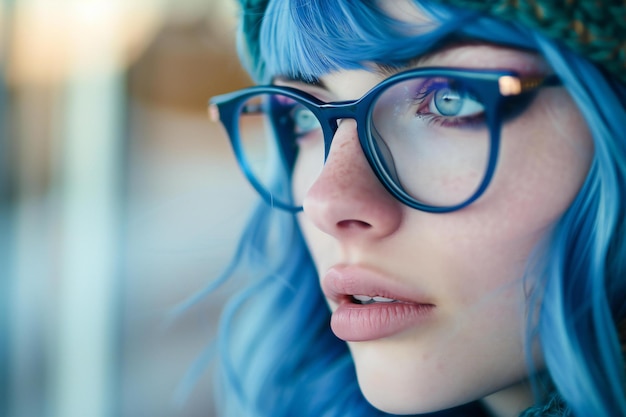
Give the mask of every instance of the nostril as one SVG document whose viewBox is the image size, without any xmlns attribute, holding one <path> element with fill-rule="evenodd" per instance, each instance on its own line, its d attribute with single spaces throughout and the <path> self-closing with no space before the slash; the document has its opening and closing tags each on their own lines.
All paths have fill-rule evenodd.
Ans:
<svg viewBox="0 0 626 417">
<path fill-rule="evenodd" d="M 353 229 L 364 230 L 372 228 L 372 225 L 364 221 L 358 220 L 342 220 L 337 223 L 337 227 L 340 229 L 345 230 L 351 230 Z"/>
</svg>

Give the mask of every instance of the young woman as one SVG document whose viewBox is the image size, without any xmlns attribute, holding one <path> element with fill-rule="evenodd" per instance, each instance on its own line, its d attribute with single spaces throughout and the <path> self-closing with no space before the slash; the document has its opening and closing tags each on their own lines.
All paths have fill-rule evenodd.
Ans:
<svg viewBox="0 0 626 417">
<path fill-rule="evenodd" d="M 626 317 L 626 243 L 624 239 L 626 176 L 626 4 L 620 1 L 338 0 L 244 0 L 241 56 L 260 86 L 213 98 L 210 112 L 225 125 L 243 170 L 262 198 L 244 234 L 234 265 L 249 272 L 251 280 L 225 311 L 219 339 L 221 377 L 218 384 L 221 411 L 226 416 L 368 416 L 392 414 L 425 414 L 441 416 L 544 416 L 613 417 L 626 415 L 626 379 L 623 353 Z"/>
</svg>

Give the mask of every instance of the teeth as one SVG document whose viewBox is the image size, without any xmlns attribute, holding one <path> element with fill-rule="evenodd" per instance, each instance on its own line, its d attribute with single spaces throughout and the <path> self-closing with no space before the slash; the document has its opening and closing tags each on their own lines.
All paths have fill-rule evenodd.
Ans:
<svg viewBox="0 0 626 417">
<path fill-rule="evenodd" d="M 390 303 L 398 301 L 393 299 L 378 296 L 372 297 L 364 295 L 353 295 L 352 298 L 362 304 L 370 304 L 375 302 L 386 303 Z"/>
<path fill-rule="evenodd" d="M 382 297 L 376 296 L 378 297 L 373 297 L 373 300 L 376 302 L 382 302 L 387 303 L 396 301 L 396 300 L 384 297 Z"/>
<path fill-rule="evenodd" d="M 353 295 L 353 298 L 362 303 L 365 304 L 373 302 L 373 298 L 368 296 L 362 295 Z"/>
</svg>

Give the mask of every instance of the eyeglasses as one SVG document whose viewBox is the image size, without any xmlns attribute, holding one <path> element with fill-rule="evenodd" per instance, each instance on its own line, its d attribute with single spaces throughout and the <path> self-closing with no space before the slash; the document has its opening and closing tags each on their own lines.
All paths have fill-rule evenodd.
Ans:
<svg viewBox="0 0 626 417">
<path fill-rule="evenodd" d="M 522 77 L 513 72 L 503 71 L 439 68 L 420 68 L 399 73 L 381 82 L 358 100 L 326 103 L 309 94 L 293 88 L 269 85 L 253 87 L 211 98 L 209 110 L 212 120 L 220 120 L 229 135 L 236 158 L 246 177 L 263 198 L 274 207 L 294 212 L 301 210 L 303 197 L 319 175 L 328 156 L 334 136 L 342 119 L 355 119 L 360 146 L 375 175 L 391 194 L 406 205 L 422 211 L 440 213 L 455 211 L 467 206 L 480 197 L 488 187 L 496 168 L 502 125 L 520 115 L 530 104 L 536 92 L 542 87 L 559 85 L 561 81 L 554 75 L 539 77 Z"/>
</svg>

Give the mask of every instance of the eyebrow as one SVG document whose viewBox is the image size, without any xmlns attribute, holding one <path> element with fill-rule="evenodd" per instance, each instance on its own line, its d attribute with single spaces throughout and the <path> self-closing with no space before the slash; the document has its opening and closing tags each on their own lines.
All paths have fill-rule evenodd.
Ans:
<svg viewBox="0 0 626 417">
<path fill-rule="evenodd" d="M 438 49 L 437 51 L 428 52 L 412 59 L 401 65 L 394 65 L 382 63 L 375 63 L 371 66 L 363 68 L 372 71 L 384 78 L 387 78 L 407 69 L 413 68 L 419 66 L 421 62 L 426 60 L 440 52 Z M 272 84 L 277 81 L 288 83 L 299 83 L 324 89 L 327 89 L 324 82 L 317 77 L 309 78 L 302 76 L 292 76 L 278 75 L 272 80 Z"/>
<path fill-rule="evenodd" d="M 384 78 L 390 77 L 402 71 L 417 67 L 423 62 L 427 60 L 431 56 L 436 54 L 432 53 L 430 54 L 425 54 L 415 58 L 411 59 L 405 63 L 401 65 L 395 65 L 380 63 L 375 63 L 373 68 L 374 72 Z"/>
<path fill-rule="evenodd" d="M 305 78 L 304 76 L 298 77 L 300 76 L 292 76 L 278 75 L 273 78 L 271 83 L 273 84 L 277 81 L 288 83 L 295 83 L 304 84 L 308 86 L 318 87 L 323 89 L 327 89 L 323 81 L 317 77 L 309 78 Z"/>
</svg>

